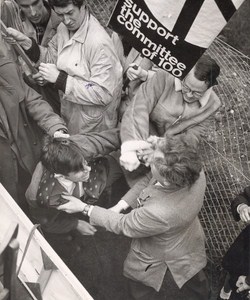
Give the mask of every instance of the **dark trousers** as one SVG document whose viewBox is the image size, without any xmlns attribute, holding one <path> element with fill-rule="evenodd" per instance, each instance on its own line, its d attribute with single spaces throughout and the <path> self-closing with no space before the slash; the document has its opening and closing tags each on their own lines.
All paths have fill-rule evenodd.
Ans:
<svg viewBox="0 0 250 300">
<path fill-rule="evenodd" d="M 169 270 L 165 274 L 162 287 L 158 293 L 155 289 L 138 282 L 128 279 L 128 286 L 130 298 L 127 300 L 209 300 L 209 287 L 208 280 L 203 270 L 200 271 L 187 282 L 184 285 L 181 289 L 177 286 Z"/>
</svg>

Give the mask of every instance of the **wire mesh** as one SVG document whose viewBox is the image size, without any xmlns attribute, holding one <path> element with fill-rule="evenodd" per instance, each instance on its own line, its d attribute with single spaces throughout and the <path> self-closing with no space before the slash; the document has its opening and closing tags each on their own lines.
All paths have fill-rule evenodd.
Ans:
<svg viewBox="0 0 250 300">
<path fill-rule="evenodd" d="M 93 0 L 95 1 L 90 0 L 86 0 L 86 4 L 87 4 L 91 12 L 107 30 L 107 24 L 110 16 L 115 5 L 116 1 L 112 0 Z"/>
<path fill-rule="evenodd" d="M 250 76 L 250 59 L 218 38 L 217 38 L 206 52 L 217 61 L 221 68 L 221 72 L 218 81 L 219 83 L 215 90 L 222 102 L 222 106 L 216 114 L 213 125 L 210 129 L 207 138 L 203 141 L 202 148 L 202 154 L 204 158 L 204 166 L 207 177 L 207 187 L 205 201 L 200 216 L 207 240 L 206 242 L 208 258 L 213 266 L 210 270 L 213 290 L 215 292 L 219 284 L 218 280 L 221 261 L 223 256 L 236 237 L 242 229 L 244 225 L 234 221 L 230 211 L 230 204 L 236 194 L 242 191 L 246 186 L 250 184 L 250 146 L 249 142 L 250 124 L 249 96 L 250 90 L 249 80 Z"/>
<path fill-rule="evenodd" d="M 250 159 L 249 134 L 250 130 L 249 97 L 250 88 L 249 83 L 250 67 L 248 58 L 219 39 L 216 39 L 206 52 L 217 61 L 221 68 L 221 74 L 219 78 L 219 84 L 215 89 L 222 102 L 222 106 L 216 114 L 213 128 L 211 128 L 208 138 L 203 143 L 203 152 L 208 183 L 205 202 L 201 215 L 201 219 L 206 230 L 208 254 L 210 258 L 215 262 L 220 259 L 243 226 L 234 222 L 230 212 L 230 202 L 236 194 L 243 190 L 245 186 L 250 184 Z"/>
<path fill-rule="evenodd" d="M 206 243 L 208 258 L 212 266 L 210 276 L 212 279 L 213 290 L 216 291 L 221 260 L 226 251 L 243 227 L 243 224 L 234 222 L 230 210 L 230 203 L 237 193 L 243 190 L 245 186 L 250 185 L 250 146 L 249 142 L 250 124 L 249 96 L 250 94 L 250 59 L 218 38 L 211 45 L 206 52 L 217 61 L 221 68 L 221 73 L 215 90 L 222 103 L 221 107 L 215 116 L 213 125 L 209 129 L 208 135 L 203 141 L 201 149 L 204 160 L 204 166 L 207 178 L 207 187 L 204 205 L 200 214 L 200 218 L 206 235 Z M 108 1 L 100 0 L 98 1 L 88 1 L 91 11 L 104 26 L 107 24 L 109 18 L 116 1 Z"/>
<path fill-rule="evenodd" d="M 220 266 L 221 258 L 242 228 L 243 224 L 234 222 L 230 212 L 230 202 L 244 187 L 250 184 L 250 146 L 249 142 L 250 126 L 250 112 L 249 108 L 250 82 L 250 59 L 221 40 L 217 38 L 206 52 L 217 61 L 221 68 L 221 73 L 215 90 L 222 102 L 222 106 L 216 114 L 213 124 L 209 130 L 207 137 L 203 141 L 201 150 L 204 160 L 204 166 L 207 177 L 207 187 L 204 205 L 200 214 L 200 218 L 205 231 L 207 251 L 209 260 L 216 268 Z M 107 24 L 116 1 L 112 0 L 85 0 L 91 12 L 107 30 Z M 216 280 L 217 276 L 216 272 L 212 274 Z"/>
</svg>

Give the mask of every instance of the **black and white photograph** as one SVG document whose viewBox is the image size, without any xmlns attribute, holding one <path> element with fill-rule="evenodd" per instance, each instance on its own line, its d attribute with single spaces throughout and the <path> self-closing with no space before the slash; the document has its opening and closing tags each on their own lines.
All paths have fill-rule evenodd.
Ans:
<svg viewBox="0 0 250 300">
<path fill-rule="evenodd" d="M 250 0 L 0 0 L 0 300 L 250 300 L 250 27 Z"/>
</svg>

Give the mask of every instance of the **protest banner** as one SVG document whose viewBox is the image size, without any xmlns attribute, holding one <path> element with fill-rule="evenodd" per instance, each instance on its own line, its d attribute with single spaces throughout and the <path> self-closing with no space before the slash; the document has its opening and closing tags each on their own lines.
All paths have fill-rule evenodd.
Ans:
<svg viewBox="0 0 250 300">
<path fill-rule="evenodd" d="M 191 69 L 199 58 L 204 52 L 227 23 L 231 17 L 245 0 L 145 0 L 118 0 L 109 22 L 109 26 L 115 31 L 120 34 L 138 51 L 145 57 L 149 58 L 156 65 L 169 72 L 176 77 L 183 78 Z"/>
</svg>

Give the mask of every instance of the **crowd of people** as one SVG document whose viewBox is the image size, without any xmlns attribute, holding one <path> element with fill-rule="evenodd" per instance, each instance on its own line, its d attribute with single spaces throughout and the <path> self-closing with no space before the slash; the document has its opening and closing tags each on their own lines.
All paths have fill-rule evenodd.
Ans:
<svg viewBox="0 0 250 300">
<path fill-rule="evenodd" d="M 98 227 L 132 238 L 131 246 L 124 264 L 124 276 L 128 278 L 130 299 L 171 299 L 161 288 L 165 281 L 180 291 L 174 300 L 209 300 L 210 288 L 204 269 L 206 265 L 205 238 L 198 216 L 204 201 L 206 181 L 199 149 L 200 140 L 205 137 L 210 122 L 221 103 L 213 88 L 220 73 L 220 68 L 216 61 L 207 55 L 201 57 L 185 78 L 181 80 L 160 69 L 139 53 L 121 36 L 114 32 L 111 37 L 89 11 L 84 0 L 17 0 L 13 1 L 14 12 L 3 0 L 0 10 L 20 17 L 20 28 L 15 27 L 5 16 L 1 16 L 7 28 L 1 35 L 0 62 L 0 181 L 20 206 L 34 222 L 39 223 L 44 232 L 60 234 L 76 231 L 82 235 L 94 235 Z M 224 286 L 219 295 L 220 299 L 228 299 L 250 288 L 248 268 L 239 268 L 239 272 L 233 272 L 231 256 L 236 257 L 233 248 L 224 259 L 224 267 L 228 272 Z M 103 205 L 99 200 L 104 191 L 110 190 L 113 183 L 123 176 L 130 187 L 121 199 L 110 207 Z M 237 219 L 249 222 L 249 187 L 232 205 L 233 213 Z M 17 57 L 13 45 L 18 45 L 34 67 L 31 71 L 23 57 Z M 246 239 L 249 233 L 243 233 Z"/>
</svg>

